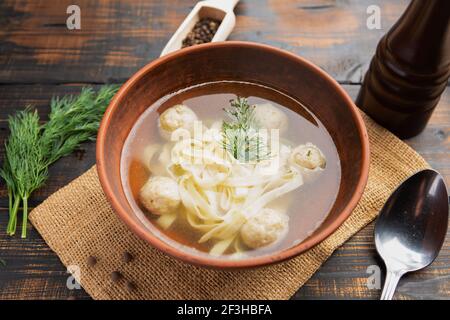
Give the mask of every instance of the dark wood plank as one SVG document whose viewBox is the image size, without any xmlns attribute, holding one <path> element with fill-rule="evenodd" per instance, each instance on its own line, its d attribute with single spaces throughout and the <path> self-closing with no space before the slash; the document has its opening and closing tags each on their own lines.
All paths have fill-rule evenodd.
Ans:
<svg viewBox="0 0 450 320">
<path fill-rule="evenodd" d="M 145 1 L 125 0 L 98 1 L 80 0 L 76 2 L 80 6 L 82 19 L 81 30 L 69 31 L 64 24 L 67 18 L 66 7 L 74 2 L 70 0 L 53 1 L 43 0 L 25 1 L 5 0 L 0 3 L 0 13 L 3 18 L 0 23 L 0 83 L 63 83 L 86 82 L 98 83 L 123 81 L 141 67 L 158 56 L 167 41 L 196 2 L 189 0 Z M 397 19 L 409 1 L 363 0 L 333 1 L 329 0 L 301 0 L 297 1 L 283 0 L 244 0 L 236 7 L 237 23 L 230 39 L 265 43 L 289 50 L 305 57 L 319 65 L 339 81 L 346 83 L 360 83 L 379 39 Z M 368 5 L 379 5 L 382 15 L 382 30 L 369 30 L 366 25 Z"/>
<path fill-rule="evenodd" d="M 70 291 L 66 287 L 66 280 L 68 275 L 56 255 L 50 250 L 37 232 L 30 226 L 29 237 L 24 240 L 17 237 L 12 238 L 6 237 L 3 231 L 7 222 L 5 189 L 1 184 L 0 191 L 0 258 L 6 262 L 6 266 L 0 266 L 0 299 L 42 299 L 90 298 L 83 290 Z M 376 257 L 373 243 L 372 226 L 368 226 L 340 248 L 293 298 L 298 299 L 322 299 L 377 298 L 380 293 L 376 290 L 369 290 L 366 286 L 367 276 L 366 271 L 368 266 L 377 264 L 382 268 L 382 264 Z M 427 128 L 423 134 L 407 142 L 422 154 L 433 166 L 444 174 L 447 182 L 450 182 L 450 148 L 449 141 L 450 105 L 450 90 L 447 89 Z M 44 118 L 47 113 L 49 99 L 54 95 L 71 94 L 79 92 L 81 85 L 10 85 L 0 87 L 0 145 L 6 136 L 6 116 L 28 104 L 34 104 Z M 401 283 L 398 298 L 450 298 L 450 243 L 447 242 L 437 261 L 427 269 L 409 276 Z M 52 167 L 48 184 L 34 195 L 31 202 L 35 206 L 55 191 L 77 177 L 95 162 L 95 150 L 93 142 L 83 146 L 85 152 L 83 158 L 73 155 L 62 159 Z M 344 87 L 354 99 L 359 89 L 358 85 L 345 85 Z"/>
<path fill-rule="evenodd" d="M 1 207 L 0 212 L 0 258 L 4 263 L 0 262 L 0 299 L 66 299 L 70 298 L 83 299 L 91 299 L 83 289 L 77 290 L 69 290 L 65 284 L 69 275 L 57 256 L 51 250 L 35 229 L 30 226 L 27 239 L 22 239 L 18 236 L 12 238 L 5 235 L 4 231 L 7 221 L 7 210 Z"/>
</svg>

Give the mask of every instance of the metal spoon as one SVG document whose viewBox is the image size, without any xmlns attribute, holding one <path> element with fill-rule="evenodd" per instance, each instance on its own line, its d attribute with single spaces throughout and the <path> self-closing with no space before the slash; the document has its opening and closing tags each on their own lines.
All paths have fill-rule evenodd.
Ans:
<svg viewBox="0 0 450 320">
<path fill-rule="evenodd" d="M 382 292 L 381 300 L 391 300 L 399 280 L 405 273 L 421 269 L 431 264 L 437 256 L 443 244 L 447 230 L 449 209 L 448 200 L 448 195 L 444 181 L 440 174 L 433 170 L 424 170 L 415 174 L 402 183 L 390 197 L 381 211 L 375 226 L 375 242 L 377 251 L 384 261 L 387 269 L 385 284 Z"/>
</svg>

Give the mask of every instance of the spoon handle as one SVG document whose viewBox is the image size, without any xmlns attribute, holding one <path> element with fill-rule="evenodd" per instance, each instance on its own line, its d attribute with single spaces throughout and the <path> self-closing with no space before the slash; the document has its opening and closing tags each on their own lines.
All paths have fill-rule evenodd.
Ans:
<svg viewBox="0 0 450 320">
<path fill-rule="evenodd" d="M 381 296 L 380 300 L 392 300 L 395 290 L 400 279 L 403 274 L 399 272 L 393 271 L 392 271 L 388 269 L 387 272 L 385 282 Z"/>
</svg>

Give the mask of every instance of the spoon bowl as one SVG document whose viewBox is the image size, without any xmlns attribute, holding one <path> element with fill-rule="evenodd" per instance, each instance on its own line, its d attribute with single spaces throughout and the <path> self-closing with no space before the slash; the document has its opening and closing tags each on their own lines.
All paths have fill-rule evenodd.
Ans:
<svg viewBox="0 0 450 320">
<path fill-rule="evenodd" d="M 434 170 L 427 169 L 419 172 L 404 181 L 389 198 L 381 211 L 375 226 L 375 239 L 376 249 L 385 262 L 387 271 L 386 280 L 382 295 L 383 300 L 392 298 L 396 286 L 401 276 L 408 272 L 416 271 L 430 265 L 437 256 L 444 242 L 447 231 L 449 206 L 448 205 L 448 193 L 442 176 Z"/>
</svg>

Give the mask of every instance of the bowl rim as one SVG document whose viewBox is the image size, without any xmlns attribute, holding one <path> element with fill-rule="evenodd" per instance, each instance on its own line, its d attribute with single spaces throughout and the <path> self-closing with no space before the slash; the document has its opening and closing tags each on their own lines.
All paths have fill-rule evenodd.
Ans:
<svg viewBox="0 0 450 320">
<path fill-rule="evenodd" d="M 226 269 L 246 268 L 263 266 L 281 262 L 295 257 L 322 242 L 337 230 L 351 214 L 361 198 L 368 180 L 370 151 L 368 135 L 362 116 L 354 103 L 338 82 L 320 68 L 307 60 L 293 53 L 269 45 L 251 42 L 237 41 L 207 43 L 194 46 L 173 52 L 157 59 L 144 66 L 126 81 L 111 101 L 102 119 L 98 134 L 96 148 L 96 163 L 100 183 L 109 202 L 118 216 L 133 232 L 152 246 L 173 257 L 188 263 L 199 266 Z M 357 128 L 362 146 L 362 161 L 359 170 L 359 178 L 353 195 L 334 221 L 318 234 L 312 235 L 300 243 L 287 249 L 258 257 L 253 257 L 246 259 L 224 259 L 195 255 L 187 251 L 180 250 L 147 231 L 132 218 L 116 199 L 104 165 L 106 156 L 105 149 L 106 133 L 111 119 L 120 104 L 119 103 L 129 90 L 133 86 L 148 72 L 157 66 L 166 62 L 191 53 L 207 50 L 212 47 L 221 48 L 243 47 L 268 51 L 287 59 L 301 63 L 315 72 L 321 77 L 330 82 L 336 91 L 347 104 Z"/>
</svg>

